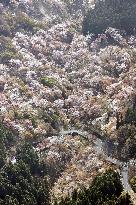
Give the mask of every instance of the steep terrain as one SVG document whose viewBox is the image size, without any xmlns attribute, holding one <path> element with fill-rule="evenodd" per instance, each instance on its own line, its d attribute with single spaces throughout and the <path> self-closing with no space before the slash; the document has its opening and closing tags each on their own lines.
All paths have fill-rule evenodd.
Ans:
<svg viewBox="0 0 136 205">
<path fill-rule="evenodd" d="M 87 33 L 83 36 L 84 17 L 87 12 L 94 8 L 94 1 L 80 0 L 39 0 L 41 1 L 33 0 L 17 1 L 13 1 L 0 1 L 0 112 L 1 126 L 11 131 L 14 135 L 12 144 L 9 139 L 6 148 L 6 163 L 10 161 L 16 164 L 17 150 L 26 142 L 30 143 L 40 159 L 39 170 L 43 169 L 43 164 L 46 164 L 46 172 L 50 187 L 51 199 L 65 197 L 73 192 L 75 189 L 80 190 L 84 187 L 88 188 L 98 173 L 104 173 L 109 167 L 113 167 L 120 173 L 120 166 L 113 162 L 105 160 L 105 154 L 122 162 L 128 163 L 127 179 L 127 183 L 131 181 L 132 187 L 135 192 L 135 184 L 136 133 L 136 39 L 135 32 L 128 34 L 115 28 L 110 27 L 105 29 L 102 34 L 95 35 Z M 94 149 L 94 145 L 97 139 L 101 139 L 104 143 L 103 149 L 103 153 L 99 153 Z M 78 131 L 87 131 L 89 140 L 83 137 Z M 75 132 L 64 134 L 63 132 L 74 128 Z M 133 196 L 133 204 L 135 199 L 135 194 L 131 189 Z M 31 172 L 37 176 L 37 171 Z M 24 205 L 29 201 L 25 201 Z"/>
</svg>

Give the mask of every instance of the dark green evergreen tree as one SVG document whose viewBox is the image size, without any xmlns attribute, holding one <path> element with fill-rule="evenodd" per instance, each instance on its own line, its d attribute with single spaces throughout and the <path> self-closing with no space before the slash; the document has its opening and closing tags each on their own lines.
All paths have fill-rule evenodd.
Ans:
<svg viewBox="0 0 136 205">
<path fill-rule="evenodd" d="M 30 143 L 26 143 L 24 144 L 17 149 L 16 157 L 17 161 L 18 161 L 22 160 L 25 164 L 29 165 L 31 172 L 34 174 L 38 173 L 39 169 L 39 158 L 37 154 Z"/>
<path fill-rule="evenodd" d="M 4 144 L 2 139 L 0 137 L 0 168 L 1 168 L 5 165 L 6 159 L 6 152 Z"/>
<path fill-rule="evenodd" d="M 133 124 L 136 125 L 136 108 L 135 107 L 132 107 L 128 108 L 128 109 L 125 116 L 125 123 L 129 124 Z"/>
<path fill-rule="evenodd" d="M 18 205 L 48 205 L 49 203 L 49 190 L 47 181 L 46 177 L 43 178 L 32 175 L 29 166 L 22 161 L 20 160 L 19 162 L 14 164 L 10 163 L 4 166 L 1 171 L 0 174 L 0 199 L 4 205 L 8 205 L 13 204 Z"/>
<path fill-rule="evenodd" d="M 61 205 L 88 205 L 86 204 L 91 205 L 123 205 L 119 202 L 119 198 L 123 189 L 120 179 L 120 177 L 118 173 L 111 169 L 109 169 L 104 173 L 96 177 L 93 181 L 89 189 L 84 189 L 84 190 L 79 192 L 79 193 L 76 191 L 74 191 L 71 198 L 67 197 L 66 199 L 62 199 L 62 201 L 58 204 Z"/>
</svg>

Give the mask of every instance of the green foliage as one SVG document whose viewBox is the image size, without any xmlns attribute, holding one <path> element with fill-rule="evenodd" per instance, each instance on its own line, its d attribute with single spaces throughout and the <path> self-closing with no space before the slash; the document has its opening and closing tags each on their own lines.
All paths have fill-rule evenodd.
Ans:
<svg viewBox="0 0 136 205">
<path fill-rule="evenodd" d="M 7 36 L 5 37 L 10 36 L 11 36 L 11 32 L 10 27 L 9 25 L 3 24 L 4 25 L 0 25 L 0 35 Z"/>
<path fill-rule="evenodd" d="M 118 141 L 120 145 L 118 152 L 119 152 L 119 156 L 124 157 L 122 158 L 127 158 L 127 157 L 131 158 L 135 158 L 136 156 L 135 149 L 136 145 L 136 141 L 135 137 L 136 133 L 136 126 L 134 125 L 126 124 L 120 127 L 119 128 L 117 133 L 118 139 Z"/>
<path fill-rule="evenodd" d="M 5 165 L 6 159 L 6 152 L 4 144 L 2 139 L 0 137 L 0 168 L 1 168 Z"/>
<path fill-rule="evenodd" d="M 22 161 L 29 166 L 31 173 L 35 175 L 35 174 L 38 175 L 45 175 L 46 173 L 46 168 L 42 162 L 41 163 L 37 154 L 30 143 L 26 143 L 24 144 L 17 149 L 16 156 L 17 162 Z"/>
<path fill-rule="evenodd" d="M 42 79 L 41 77 L 41 82 L 44 86 L 53 87 L 53 86 L 58 84 L 56 79 L 52 77 L 43 77 Z"/>
<path fill-rule="evenodd" d="M 128 109 L 126 113 L 125 119 L 125 123 L 135 124 L 136 126 L 136 109 L 132 107 L 128 108 Z"/>
<path fill-rule="evenodd" d="M 93 181 L 89 189 L 84 189 L 84 190 L 79 192 L 79 193 L 75 190 L 73 193 L 71 198 L 62 199 L 62 201 L 58 204 L 61 205 L 84 205 L 88 204 L 93 205 L 118 205 L 122 203 L 118 203 L 119 201 L 119 196 L 120 196 L 123 189 L 120 179 L 120 178 L 119 174 L 111 169 L 109 169 L 104 173 L 96 177 Z"/>
<path fill-rule="evenodd" d="M 123 188 L 122 189 L 122 185 L 120 181 L 120 177 L 118 173 L 117 173 L 112 170 L 109 170 L 105 173 L 99 176 L 98 175 L 94 181 L 93 180 L 92 186 L 89 191 L 89 197 L 91 200 L 92 204 L 102 204 L 107 201 L 112 200 L 120 195 Z"/>
<path fill-rule="evenodd" d="M 0 142 L 2 142 L 7 149 L 9 147 L 14 143 L 15 139 L 15 135 L 0 122 Z"/>
<path fill-rule="evenodd" d="M 28 165 L 26 165 L 23 161 L 19 161 L 19 162 L 13 165 L 14 164 L 9 164 L 7 165 L 1 170 L 0 175 L 0 199 L 3 200 L 4 204 L 11 205 L 15 203 L 17 205 L 19 204 L 24 205 L 44 205 L 48 204 L 49 196 L 48 184 L 46 179 L 44 178 L 38 178 L 35 176 L 31 175 L 31 172 Z"/>
<path fill-rule="evenodd" d="M 9 141 L 13 141 L 14 135 L 9 131 L 1 124 L 0 129 L 0 152 L 1 156 L 0 161 L 0 204 L 3 205 L 36 205 L 49 205 L 49 189 L 46 177 L 47 171 L 48 166 L 43 162 L 39 158 L 37 154 L 33 148 L 30 143 L 25 143 L 17 148 L 16 153 L 16 158 L 17 162 L 14 164 L 6 162 L 6 152 L 5 148 L 10 146 L 13 144 Z M 120 180 L 120 175 L 111 169 L 96 177 L 89 188 L 90 189 L 85 189 L 79 192 L 75 190 L 70 198 L 63 199 L 58 205 L 84 205 L 88 204 L 93 205 L 121 205 L 125 204 L 129 205 L 129 196 L 120 196 L 123 189 Z M 132 186 L 135 187 L 135 178 L 131 182 Z"/>
<path fill-rule="evenodd" d="M 14 53 L 12 52 L 6 51 L 0 54 L 0 63 L 5 64 L 7 64 L 9 61 L 10 60 L 16 57 Z"/>
<path fill-rule="evenodd" d="M 130 183 L 132 187 L 132 188 L 136 194 L 136 176 L 134 176 L 130 181 Z"/>
<path fill-rule="evenodd" d="M 7 156 L 6 152 L 13 144 L 15 140 L 15 137 L 13 133 L 3 126 L 3 125 L 0 121 L 0 168 L 1 168 L 5 165 L 6 161 L 6 154 Z"/>
<path fill-rule="evenodd" d="M 117 130 L 117 139 L 120 145 L 118 151 L 119 156 L 124 158 L 135 158 L 136 156 L 135 150 L 136 144 L 136 115 L 135 98 L 133 101 L 133 106 L 129 107 L 128 108 L 125 114 L 125 116 L 123 119 L 123 115 L 119 116 L 118 112 L 117 115 L 117 126 L 116 124 Z"/>
<path fill-rule="evenodd" d="M 15 49 L 13 45 L 12 46 L 12 42 L 11 39 L 7 37 L 1 36 L 0 39 L 0 52 L 2 52 L 8 50 L 9 52 L 9 50 L 13 52 L 15 52 Z"/>
<path fill-rule="evenodd" d="M 15 50 L 14 46 L 13 46 L 11 41 L 10 38 L 2 36 L 0 38 L 0 63 L 6 64 L 8 63 L 10 59 L 19 57 L 17 54 L 16 50 Z"/>
<path fill-rule="evenodd" d="M 41 109 L 39 113 L 39 116 L 40 114 L 42 121 L 43 119 L 45 123 L 49 123 L 53 129 L 59 129 L 59 125 L 61 121 L 59 114 L 60 113 L 56 110 L 50 110 L 47 108 L 45 109 Z"/>
<path fill-rule="evenodd" d="M 0 204 L 3 205 L 48 205 L 49 203 L 49 190 L 47 181 L 46 176 L 46 167 L 44 163 L 40 162 L 38 155 L 30 144 L 26 143 L 19 147 L 16 154 L 17 162 L 14 164 L 10 163 L 12 162 L 7 162 L 6 158 L 7 152 L 14 143 L 14 138 L 15 138 L 12 132 L 5 128 L 1 122 L 0 127 Z"/>
<path fill-rule="evenodd" d="M 135 0 L 107 0 L 103 1 L 99 0 L 96 0 L 95 8 L 90 10 L 85 17 L 83 23 L 83 33 L 86 34 L 89 32 L 89 33 L 93 33 L 98 34 L 104 32 L 107 28 L 108 27 L 113 27 L 124 30 L 129 33 L 132 33 L 134 28 L 136 28 L 136 20 L 135 22 L 136 16 L 136 4 Z"/>
<path fill-rule="evenodd" d="M 15 22 L 15 16 L 12 15 L 12 13 L 7 11 L 5 14 L 4 12 L 0 14 L 0 36 L 11 37 L 13 33 Z"/>
<path fill-rule="evenodd" d="M 5 205 L 19 205 L 19 203 L 14 197 L 7 195 L 5 198 L 5 203 L 4 201 Z"/>
<path fill-rule="evenodd" d="M 46 27 L 47 26 L 42 23 L 37 21 L 32 18 L 31 18 L 26 14 L 22 13 L 24 12 L 19 12 L 14 15 L 9 11 L 5 13 L 4 12 L 0 14 L 0 36 L 11 37 L 13 37 L 15 33 L 20 31 L 25 33 L 28 32 L 34 33 L 40 29 L 45 29 Z"/>
<path fill-rule="evenodd" d="M 34 33 L 34 31 L 38 30 L 38 26 L 40 29 L 41 24 L 39 22 L 39 26 L 38 24 L 35 20 L 25 15 L 21 14 L 21 16 L 20 14 L 16 20 L 16 25 L 15 23 L 16 28 L 15 26 L 16 30 L 24 29 L 23 30 L 25 31 Z"/>
</svg>

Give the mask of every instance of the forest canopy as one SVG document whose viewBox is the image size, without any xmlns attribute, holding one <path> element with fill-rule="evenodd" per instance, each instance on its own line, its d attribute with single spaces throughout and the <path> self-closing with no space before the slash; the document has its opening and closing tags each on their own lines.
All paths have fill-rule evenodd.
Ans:
<svg viewBox="0 0 136 205">
<path fill-rule="evenodd" d="M 113 27 L 119 29 L 124 30 L 128 33 L 133 33 L 136 27 L 136 1 L 134 0 L 96 0 L 95 8 L 89 10 L 84 18 L 83 23 L 83 33 L 86 34 L 89 32 L 89 33 L 93 33 L 97 34 L 102 33 L 109 27 Z"/>
</svg>

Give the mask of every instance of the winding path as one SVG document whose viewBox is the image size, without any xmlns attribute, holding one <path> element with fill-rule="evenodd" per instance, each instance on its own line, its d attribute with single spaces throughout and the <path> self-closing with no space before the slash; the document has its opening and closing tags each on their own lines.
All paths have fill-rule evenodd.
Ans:
<svg viewBox="0 0 136 205">
<path fill-rule="evenodd" d="M 93 147 L 97 154 L 100 155 L 98 154 L 103 154 L 103 155 L 107 162 L 108 161 L 116 165 L 120 168 L 120 171 L 122 176 L 121 180 L 124 188 L 124 191 L 134 192 L 133 191 L 129 183 L 128 178 L 128 168 L 129 164 L 132 164 L 132 161 L 130 161 L 126 163 L 123 162 L 118 160 L 115 158 L 113 158 L 106 153 L 105 155 L 103 152 L 103 148 L 105 144 L 105 141 L 99 138 L 97 138 L 94 143 L 94 146 Z M 80 135 L 86 139 L 88 140 L 92 137 L 88 137 L 91 135 L 88 132 L 74 129 L 67 130 L 63 130 L 63 128 L 61 132 L 60 130 L 59 136 L 62 137 L 65 135 L 71 135 L 69 134 L 73 135 L 76 134 Z M 136 164 L 135 160 L 134 159 L 133 163 Z"/>
</svg>

